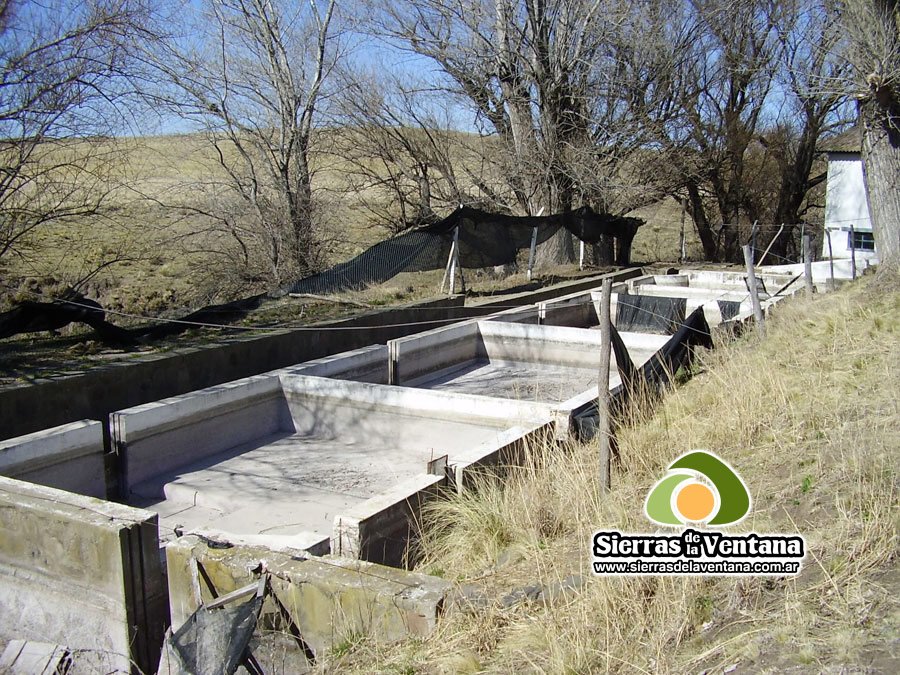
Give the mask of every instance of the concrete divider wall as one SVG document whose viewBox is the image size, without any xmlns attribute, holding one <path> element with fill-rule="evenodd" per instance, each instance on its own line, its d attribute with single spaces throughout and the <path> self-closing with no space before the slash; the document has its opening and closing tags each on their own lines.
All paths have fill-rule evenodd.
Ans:
<svg viewBox="0 0 900 675">
<path fill-rule="evenodd" d="M 166 596 L 158 549 L 157 516 L 153 513 L 0 476 L 0 643 L 17 638 L 60 644 L 72 650 L 87 650 L 94 672 L 154 672 L 160 652 L 167 616 Z"/>
<path fill-rule="evenodd" d="M 585 291 L 575 294 L 540 303 L 540 321 L 541 325 L 560 326 L 573 326 L 586 328 L 599 325 L 599 315 L 595 309 L 593 296 L 591 291 Z"/>
<path fill-rule="evenodd" d="M 484 357 L 484 348 L 480 337 L 479 322 L 472 320 L 420 333 L 410 337 L 393 340 L 388 343 L 389 357 L 389 383 L 398 385 L 408 383 L 425 374 L 432 374 Z"/>
<path fill-rule="evenodd" d="M 419 322 L 453 320 L 468 316 L 463 297 L 458 296 L 364 314 L 345 320 L 317 324 L 313 327 L 337 330 L 284 330 L 262 336 L 234 337 L 223 343 L 177 350 L 98 368 L 79 375 L 50 379 L 35 383 L 0 389 L 0 438 L 8 438 L 85 418 L 102 420 L 115 411 L 289 366 L 340 352 L 359 348 L 414 333 L 421 329 Z"/>
<path fill-rule="evenodd" d="M 573 327 L 519 324 L 496 322 L 481 322 L 479 325 L 486 355 L 492 361 L 518 361 L 577 367 L 591 367 L 599 365 L 600 333 Z"/>
<path fill-rule="evenodd" d="M 184 536 L 166 547 L 170 604 L 173 629 L 180 627 L 200 603 L 211 600 L 210 592 L 196 574 L 198 563 L 221 595 L 253 583 L 257 578 L 251 571 L 264 561 L 270 577 L 270 588 L 299 630 L 304 640 L 318 657 L 348 640 L 364 635 L 383 642 L 391 642 L 410 636 L 425 637 L 433 631 L 452 583 L 438 578 L 361 561 L 332 558 L 303 560 L 262 547 L 236 546 L 225 549 L 210 548 L 196 537 Z M 273 601 L 269 599 L 264 603 L 261 625 L 281 624 Z"/>
<path fill-rule="evenodd" d="M 498 306 L 525 305 L 597 285 L 602 276 L 594 276 L 535 291 L 500 297 L 466 307 L 463 295 L 366 313 L 344 320 L 319 323 L 302 330 L 288 329 L 260 336 L 256 334 L 201 347 L 186 348 L 93 369 L 85 373 L 0 389 L 0 440 L 87 418 L 103 421 L 115 411 L 316 359 L 417 333 L 434 322 L 454 321 L 496 313 Z M 611 273 L 619 281 L 641 275 L 639 267 Z M 326 327 L 333 330 L 310 330 Z"/>
<path fill-rule="evenodd" d="M 106 497 L 104 454 L 103 425 L 98 422 L 83 420 L 0 442 L 0 475 L 94 497 Z"/>
<path fill-rule="evenodd" d="M 401 412 L 405 415 L 469 422 L 473 424 L 486 423 L 499 429 L 523 421 L 541 420 L 550 414 L 550 407 L 546 404 L 522 400 L 501 399 L 477 395 L 350 382 L 306 376 L 281 375 L 284 393 L 298 430 L 310 423 L 303 421 L 308 415 L 321 420 L 323 413 L 332 414 L 336 405 L 354 407 L 358 410 L 393 412 Z"/>
<path fill-rule="evenodd" d="M 372 345 L 360 349 L 343 352 L 320 359 L 310 361 L 275 372 L 280 373 L 306 375 L 380 384 L 388 384 L 388 348 L 384 345 Z"/>
<path fill-rule="evenodd" d="M 360 503 L 335 517 L 331 549 L 334 554 L 392 566 L 408 566 L 415 563 L 417 555 L 416 544 L 424 506 L 447 490 L 461 491 L 465 486 L 471 487 L 474 476 L 489 469 L 502 472 L 511 466 L 522 465 L 527 446 L 535 447 L 554 435 L 553 411 L 547 410 L 534 421 L 499 432 L 496 438 L 450 457 L 446 471 L 441 475 L 423 474 L 409 478 L 388 491 Z M 501 405 L 507 402 L 497 400 Z"/>
<path fill-rule="evenodd" d="M 395 567 L 407 567 L 415 555 L 409 548 L 414 547 L 417 524 L 420 520 L 423 506 L 440 495 L 448 486 L 445 475 L 437 476 L 423 473 L 409 478 L 394 486 L 390 490 L 370 498 L 335 516 L 331 548 L 333 554 Z"/>
<path fill-rule="evenodd" d="M 123 479 L 121 484 L 126 494 L 139 483 L 226 450 L 282 430 L 292 430 L 292 423 L 278 376 L 273 374 L 257 376 L 116 412 L 111 415 L 111 427 L 114 446 L 119 456 Z"/>
</svg>

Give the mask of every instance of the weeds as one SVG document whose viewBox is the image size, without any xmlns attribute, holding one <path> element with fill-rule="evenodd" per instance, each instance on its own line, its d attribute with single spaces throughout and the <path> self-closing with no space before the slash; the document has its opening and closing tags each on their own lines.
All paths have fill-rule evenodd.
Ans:
<svg viewBox="0 0 900 675">
<path fill-rule="evenodd" d="M 576 573 L 589 577 L 584 589 L 548 606 L 526 603 L 507 608 L 495 604 L 474 612 L 450 611 L 431 638 L 385 649 L 362 640 L 346 662 L 364 671 L 417 668 L 416 672 L 593 672 L 717 672 L 737 663 L 773 672 L 789 667 L 817 670 L 873 662 L 885 655 L 885 630 L 896 640 L 897 578 L 889 573 L 895 563 L 898 527 L 897 465 L 900 447 L 900 293 L 875 278 L 811 301 L 798 298 L 782 305 L 770 320 L 764 342 L 750 334 L 703 357 L 698 374 L 651 409 L 637 407 L 618 431 L 620 458 L 609 494 L 600 495 L 596 448 L 590 444 L 568 448 L 531 447 L 526 461 L 502 482 L 485 477 L 470 491 L 434 505 L 426 515 L 423 570 L 446 569 L 446 577 L 477 586 L 491 598 L 529 583 L 549 584 Z M 754 507 L 749 518 L 733 530 L 802 533 L 809 548 L 803 572 L 795 578 L 591 578 L 588 543 L 596 528 L 647 531 L 641 508 L 647 491 L 672 459 L 691 448 L 709 448 L 730 461 L 751 489 Z"/>
</svg>

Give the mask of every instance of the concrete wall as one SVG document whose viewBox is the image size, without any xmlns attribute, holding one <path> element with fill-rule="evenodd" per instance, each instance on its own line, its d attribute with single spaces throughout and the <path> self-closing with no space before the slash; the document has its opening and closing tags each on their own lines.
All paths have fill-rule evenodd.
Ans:
<svg viewBox="0 0 900 675">
<path fill-rule="evenodd" d="M 486 355 L 492 361 L 514 361 L 576 367 L 592 367 L 599 366 L 600 356 L 599 352 L 600 338 L 599 331 L 586 331 L 581 328 L 557 326 L 519 324 L 496 322 L 481 322 L 479 325 Z"/>
<path fill-rule="evenodd" d="M 285 330 L 260 337 L 232 338 L 226 342 L 202 347 L 181 349 L 95 369 L 80 375 L 43 380 L 36 383 L 0 389 L 0 438 L 8 438 L 85 418 L 103 420 L 114 411 L 293 365 L 332 354 L 359 348 L 414 333 L 422 327 L 415 322 L 453 320 L 467 316 L 462 296 L 364 314 L 347 320 L 316 324 L 313 328 L 329 328 L 333 330 Z"/>
<path fill-rule="evenodd" d="M 106 485 L 104 463 L 103 425 L 89 420 L 77 422 L 6 440 L 0 443 L 0 475 L 60 489 L 87 496 L 106 497 Z"/>
<path fill-rule="evenodd" d="M 270 585 L 274 594 L 289 613 L 304 639 L 317 656 L 359 635 L 367 635 L 388 643 L 411 635 L 425 637 L 433 631 L 451 583 L 438 578 L 364 562 L 331 558 L 302 560 L 264 548 L 237 546 L 226 549 L 211 549 L 196 537 L 186 536 L 167 546 L 169 594 L 173 629 L 180 627 L 201 602 L 208 602 L 212 597 L 196 572 L 198 562 L 209 576 L 220 595 L 245 586 L 257 580 L 251 572 L 263 559 L 270 576 Z M 270 599 L 264 604 L 261 625 L 278 622 L 274 602 Z"/>
<path fill-rule="evenodd" d="M 384 345 L 371 345 L 360 349 L 353 350 L 310 361 L 278 371 L 288 374 L 297 374 L 373 383 L 378 384 L 387 384 L 389 379 L 388 366 L 388 348 Z"/>
<path fill-rule="evenodd" d="M 397 385 L 405 384 L 423 375 L 437 373 L 484 357 L 484 350 L 477 321 L 467 321 L 450 326 L 430 330 L 405 338 L 389 341 L 387 346 L 389 354 L 389 383 Z"/>
<path fill-rule="evenodd" d="M 0 389 L 0 440 L 87 418 L 103 421 L 114 411 L 258 374 L 413 334 L 431 322 L 453 321 L 495 313 L 502 306 L 522 306 L 585 288 L 597 287 L 603 275 L 563 283 L 536 291 L 504 296 L 466 306 L 464 296 L 442 298 L 406 306 L 371 312 L 340 321 L 326 322 L 305 328 L 275 332 L 259 337 L 230 338 L 219 344 L 176 350 L 95 369 L 80 375 L 48 379 L 34 383 Z M 632 268 L 611 274 L 617 281 L 638 276 L 641 268 Z"/>
<path fill-rule="evenodd" d="M 112 438 L 122 473 L 120 484 L 125 496 L 137 485 L 156 476 L 174 471 L 186 464 L 197 461 L 281 430 L 291 430 L 292 424 L 278 375 L 261 375 L 205 389 L 182 396 L 169 398 L 113 413 L 110 418 Z"/>
<path fill-rule="evenodd" d="M 418 554 L 416 543 L 424 506 L 448 490 L 461 491 L 464 486 L 471 486 L 473 476 L 490 468 L 495 470 L 521 464 L 527 447 L 538 444 L 553 436 L 552 412 L 546 409 L 532 422 L 510 428 L 498 433 L 496 438 L 450 457 L 448 467 L 437 475 L 421 474 L 410 478 L 336 516 L 330 550 L 336 555 L 398 567 L 406 567 L 415 563 Z M 463 397 L 436 392 L 449 400 L 455 397 L 487 406 L 514 408 L 516 402 L 478 397 Z"/>
<path fill-rule="evenodd" d="M 486 423 L 499 429 L 526 420 L 538 420 L 549 415 L 549 406 L 529 401 L 499 399 L 482 396 L 359 383 L 305 376 L 281 375 L 282 385 L 297 429 L 304 424 L 303 419 L 310 415 L 322 421 L 339 406 L 361 409 L 371 412 L 397 412 L 407 415 L 467 422 L 473 424 Z M 314 402 L 317 398 L 321 403 L 313 403 L 313 410 L 302 411 L 297 408 L 304 400 Z"/>
<path fill-rule="evenodd" d="M 88 650 L 97 667 L 106 672 L 155 671 L 167 618 L 166 595 L 160 566 L 156 515 L 149 512 L 7 478 L 0 478 L 0 642 L 20 638 L 64 645 L 73 650 Z"/>
</svg>

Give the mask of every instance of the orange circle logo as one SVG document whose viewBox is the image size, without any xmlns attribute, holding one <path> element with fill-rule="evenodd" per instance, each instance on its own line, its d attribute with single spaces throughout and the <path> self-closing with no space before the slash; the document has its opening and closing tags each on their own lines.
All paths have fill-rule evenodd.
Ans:
<svg viewBox="0 0 900 675">
<path fill-rule="evenodd" d="M 691 482 L 684 486 L 678 493 L 676 499 L 676 507 L 681 516 L 687 521 L 694 522 L 700 522 L 706 520 L 711 514 L 715 506 L 715 496 L 710 488 L 701 483 Z"/>
</svg>

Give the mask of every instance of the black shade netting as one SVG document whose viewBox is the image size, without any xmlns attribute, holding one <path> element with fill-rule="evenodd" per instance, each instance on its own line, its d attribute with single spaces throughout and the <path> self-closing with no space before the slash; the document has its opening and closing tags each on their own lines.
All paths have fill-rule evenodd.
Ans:
<svg viewBox="0 0 900 675">
<path fill-rule="evenodd" d="M 672 335 L 685 320 L 687 302 L 685 298 L 675 298 L 659 296 L 631 295 L 622 293 L 617 296 L 616 325 L 620 331 L 640 332 Z"/>
<path fill-rule="evenodd" d="M 741 307 L 741 303 L 737 301 L 723 300 L 718 300 L 717 302 L 723 322 L 733 318 L 739 314 Z"/>
<path fill-rule="evenodd" d="M 666 343 L 639 371 L 639 377 L 644 381 L 658 386 L 670 382 L 679 368 L 689 366 L 692 348 L 698 346 L 712 349 L 713 343 L 709 326 L 706 320 L 702 305 L 696 309 L 683 321 L 678 329 Z"/>
<path fill-rule="evenodd" d="M 543 244 L 563 228 L 586 243 L 598 243 L 605 235 L 620 239 L 621 258 L 627 258 L 633 238 L 643 220 L 596 213 L 588 207 L 549 216 L 514 216 L 493 213 L 462 206 L 440 222 L 413 230 L 378 243 L 352 259 L 318 274 L 294 282 L 284 289 L 288 292 L 321 294 L 365 288 L 370 285 L 382 283 L 401 273 L 429 271 L 443 268 L 447 263 L 455 233 L 458 227 L 459 263 L 464 268 L 476 269 L 515 263 L 520 251 L 530 248 L 537 227 L 535 245 Z"/>
<path fill-rule="evenodd" d="M 160 667 L 158 671 L 159 675 L 232 675 L 243 660 L 250 640 L 255 630 L 263 598 L 257 597 L 248 602 L 212 610 L 201 607 L 175 632 L 168 637 L 164 646 Z"/>
</svg>

